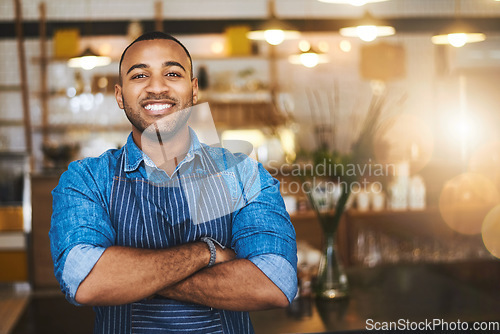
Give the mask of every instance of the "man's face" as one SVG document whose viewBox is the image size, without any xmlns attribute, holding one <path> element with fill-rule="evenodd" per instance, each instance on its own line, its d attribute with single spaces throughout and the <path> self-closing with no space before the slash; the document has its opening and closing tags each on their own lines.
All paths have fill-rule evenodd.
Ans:
<svg viewBox="0 0 500 334">
<path fill-rule="evenodd" d="M 170 40 L 159 39 L 157 40 L 141 41 L 134 44 L 127 50 L 122 63 L 122 85 L 115 85 L 115 97 L 120 108 L 124 109 L 127 117 L 132 124 L 134 138 L 138 138 L 150 125 L 156 123 L 163 136 L 170 137 L 186 124 L 190 112 L 189 107 L 197 102 L 198 85 L 196 79 L 191 79 L 190 67 L 191 65 L 188 57 L 182 47 L 175 42 Z"/>
</svg>

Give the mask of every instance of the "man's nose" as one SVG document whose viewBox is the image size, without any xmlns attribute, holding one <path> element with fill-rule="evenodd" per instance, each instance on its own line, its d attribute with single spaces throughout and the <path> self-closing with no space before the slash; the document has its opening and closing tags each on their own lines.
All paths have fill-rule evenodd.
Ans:
<svg viewBox="0 0 500 334">
<path fill-rule="evenodd" d="M 169 88 L 167 82 L 163 76 L 161 75 L 152 75 L 150 78 L 147 88 L 148 91 L 158 93 L 168 91 Z"/>
</svg>

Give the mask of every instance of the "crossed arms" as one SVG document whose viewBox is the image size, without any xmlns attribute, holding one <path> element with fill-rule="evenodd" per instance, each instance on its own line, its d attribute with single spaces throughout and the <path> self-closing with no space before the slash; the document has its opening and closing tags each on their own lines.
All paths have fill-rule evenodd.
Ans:
<svg viewBox="0 0 500 334">
<path fill-rule="evenodd" d="M 233 250 L 217 248 L 216 265 L 207 269 L 210 253 L 206 244 L 200 241 L 160 250 L 152 250 L 113 246 L 106 249 L 89 274 L 79 286 L 75 298 L 78 303 L 88 305 L 116 305 L 129 303 L 158 294 L 173 299 L 201 304 L 216 308 L 238 311 L 249 311 L 288 306 L 288 299 L 276 285 L 250 261 L 245 259 L 236 259 Z"/>
</svg>

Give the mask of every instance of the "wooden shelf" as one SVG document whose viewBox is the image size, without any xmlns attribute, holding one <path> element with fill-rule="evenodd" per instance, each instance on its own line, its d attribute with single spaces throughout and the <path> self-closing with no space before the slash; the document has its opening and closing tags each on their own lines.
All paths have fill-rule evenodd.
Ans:
<svg viewBox="0 0 500 334">
<path fill-rule="evenodd" d="M 24 126 L 24 122 L 21 120 L 12 120 L 0 119 L 0 126 Z"/>
<path fill-rule="evenodd" d="M 0 92 L 18 92 L 22 89 L 20 85 L 0 85 Z"/>
<path fill-rule="evenodd" d="M 130 124 L 118 125 L 111 125 L 89 124 L 80 124 L 74 123 L 76 124 L 72 124 L 56 125 L 54 124 L 46 126 L 35 126 L 34 129 L 36 131 L 42 131 L 46 130 L 53 133 L 58 133 L 70 131 L 100 131 L 119 132 L 123 131 L 123 132 L 132 130 Z"/>
<path fill-rule="evenodd" d="M 432 238 L 444 240 L 448 238 L 458 237 L 459 233 L 450 228 L 445 222 L 438 207 L 433 206 L 423 210 L 415 211 L 392 211 L 386 210 L 378 212 L 371 211 L 363 212 L 355 210 L 348 210 L 346 213 L 346 220 L 349 226 L 353 228 L 366 228 L 379 231 L 383 231 L 387 233 L 404 239 L 423 238 Z M 485 215 L 488 211 L 488 207 L 477 207 L 473 208 L 462 208 L 456 213 L 470 222 L 473 219 L 481 222 Z"/>
</svg>

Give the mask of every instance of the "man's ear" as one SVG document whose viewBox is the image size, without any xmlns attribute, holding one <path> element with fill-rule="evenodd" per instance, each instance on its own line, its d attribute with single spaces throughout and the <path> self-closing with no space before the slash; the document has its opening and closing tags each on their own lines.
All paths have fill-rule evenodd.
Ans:
<svg viewBox="0 0 500 334">
<path fill-rule="evenodd" d="M 120 84 L 115 84 L 115 98 L 119 107 L 119 108 L 124 109 L 123 100 L 122 92 L 122 88 Z"/>
<path fill-rule="evenodd" d="M 193 104 L 196 104 L 198 100 L 198 80 L 197 78 L 193 78 L 192 81 L 193 99 Z"/>
</svg>

